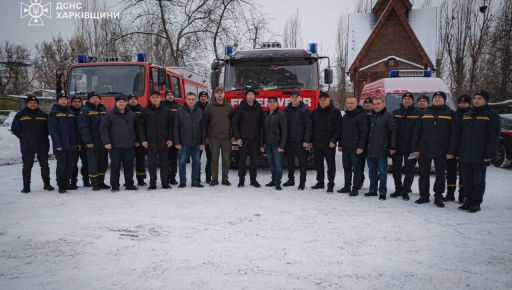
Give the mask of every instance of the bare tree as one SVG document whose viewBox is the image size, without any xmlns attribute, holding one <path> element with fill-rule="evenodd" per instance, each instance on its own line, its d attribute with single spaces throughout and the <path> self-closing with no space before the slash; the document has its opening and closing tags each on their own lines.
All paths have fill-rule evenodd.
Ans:
<svg viewBox="0 0 512 290">
<path fill-rule="evenodd" d="M 286 21 L 284 25 L 283 40 L 283 46 L 287 48 L 294 48 L 302 46 L 302 38 L 301 21 L 298 8 L 295 13 L 290 16 Z"/>
<path fill-rule="evenodd" d="M 346 72 L 347 67 L 348 49 L 348 41 L 349 37 L 348 20 L 347 14 L 342 14 L 338 19 L 337 31 L 336 36 L 336 69 L 338 77 L 337 91 L 337 95 L 339 108 L 342 108 L 344 100 L 347 94 L 347 81 L 348 83 Z"/>
<path fill-rule="evenodd" d="M 0 93 L 4 94 L 9 93 L 20 95 L 25 93 L 31 87 L 32 79 L 29 69 L 30 65 L 30 53 L 26 48 L 20 45 L 15 45 L 6 41 L 2 47 L 0 47 L 0 66 L 2 69 L 0 72 Z"/>
<path fill-rule="evenodd" d="M 355 12 L 358 13 L 367 13 L 371 12 L 372 8 L 372 1 L 370 0 L 358 0 L 355 7 Z"/>
</svg>

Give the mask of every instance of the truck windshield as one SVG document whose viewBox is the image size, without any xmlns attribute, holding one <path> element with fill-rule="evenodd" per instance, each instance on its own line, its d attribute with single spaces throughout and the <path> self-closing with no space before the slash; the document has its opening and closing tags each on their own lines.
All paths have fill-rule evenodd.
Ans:
<svg viewBox="0 0 512 290">
<path fill-rule="evenodd" d="M 69 94 L 86 94 L 87 92 L 94 91 L 101 95 L 134 94 L 138 96 L 143 96 L 145 89 L 145 70 L 143 66 L 135 65 L 100 65 L 94 66 L 75 67 L 71 69 L 68 79 L 67 88 Z"/>
<path fill-rule="evenodd" d="M 396 109 L 400 107 L 401 101 L 402 93 L 396 94 L 398 93 L 389 93 L 387 94 L 386 95 L 386 107 L 387 111 L 391 112 Z M 430 106 L 432 103 L 432 97 L 433 93 L 413 93 L 415 101 L 422 95 L 425 95 L 429 97 L 430 101 Z M 455 108 L 454 103 L 452 98 L 450 94 L 448 92 L 447 95 L 447 99 L 446 103 L 453 111 Z"/>
<path fill-rule="evenodd" d="M 316 59 L 307 59 L 295 60 L 232 60 L 226 64 L 225 75 L 225 86 L 226 90 L 244 89 L 249 87 L 253 88 L 268 89 L 293 88 L 296 89 L 318 89 L 318 65 Z"/>
</svg>

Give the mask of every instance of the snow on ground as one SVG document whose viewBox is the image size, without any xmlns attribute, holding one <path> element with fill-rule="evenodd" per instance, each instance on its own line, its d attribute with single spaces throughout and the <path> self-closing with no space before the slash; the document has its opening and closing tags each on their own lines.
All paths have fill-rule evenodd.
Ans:
<svg viewBox="0 0 512 290">
<path fill-rule="evenodd" d="M 21 153 L 19 147 L 19 139 L 15 135 L 10 132 L 10 127 L 0 127 L 0 165 L 10 164 L 22 161 L 21 160 Z"/>
<path fill-rule="evenodd" d="M 288 187 L 280 193 L 268 188 L 206 187 L 202 189 L 179 189 L 112 193 L 108 191 L 93 192 L 83 188 L 66 195 L 43 191 L 36 163 L 31 194 L 21 194 L 21 164 L 0 166 L 3 189 L 0 194 L 0 289 L 328 289 L 332 288 L 355 289 L 512 289 L 512 225 L 511 170 L 489 167 L 488 188 L 482 212 L 473 214 L 457 211 L 457 203 L 448 203 L 446 208 L 440 209 L 431 204 L 415 205 L 416 192 L 408 202 L 397 199 L 379 200 L 362 196 L 352 197 L 342 194 L 329 195 L 322 191 L 307 190 L 302 193 Z M 261 168 L 258 178 L 261 184 L 269 180 L 269 171 Z M 337 170 L 336 189 L 343 183 L 342 171 Z M 314 172 L 309 170 L 307 186 L 314 185 Z M 237 182 L 236 171 L 230 171 L 231 182 Z M 392 181 L 389 175 L 387 187 L 392 188 Z M 55 163 L 51 161 L 53 177 Z M 338 155 L 337 166 L 342 166 Z"/>
</svg>

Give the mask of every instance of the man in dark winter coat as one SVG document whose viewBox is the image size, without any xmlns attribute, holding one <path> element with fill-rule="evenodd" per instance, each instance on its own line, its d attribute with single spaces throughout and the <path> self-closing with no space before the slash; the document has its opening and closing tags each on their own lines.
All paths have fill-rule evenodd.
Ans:
<svg viewBox="0 0 512 290">
<path fill-rule="evenodd" d="M 200 182 L 200 168 L 201 164 L 200 159 L 200 151 L 204 150 L 206 141 L 206 130 L 203 111 L 196 106 L 196 95 L 192 92 L 188 92 L 185 100 L 186 104 L 179 109 L 174 122 L 174 142 L 176 147 L 179 151 L 179 171 L 180 181 L 179 188 L 184 188 L 186 185 L 186 163 L 191 157 L 192 161 L 192 178 L 191 186 L 200 188 L 204 186 Z"/>
<path fill-rule="evenodd" d="M 44 183 L 44 189 L 49 191 L 54 190 L 50 183 L 50 172 L 48 164 L 49 138 L 48 140 L 48 115 L 39 108 L 39 101 L 36 96 L 28 95 L 26 98 L 26 107 L 16 114 L 11 126 L 11 132 L 19 139 L 22 156 L 23 166 L 22 170 L 23 186 L 22 193 L 28 193 L 32 190 L 30 186 L 31 180 L 31 172 L 36 155 L 38 159 L 41 170 L 41 176 Z"/>
<path fill-rule="evenodd" d="M 168 163 L 169 171 L 169 183 L 173 185 L 177 185 L 178 183 L 176 179 L 178 168 L 178 151 L 175 146 L 171 146 L 168 153 L 169 165 Z M 176 118 L 177 112 L 181 106 L 176 100 L 173 91 L 167 90 L 165 93 L 165 100 L 161 103 L 171 111 L 171 117 L 172 119 Z"/>
<path fill-rule="evenodd" d="M 260 104 L 255 98 L 257 91 L 250 89 L 246 91 L 246 96 L 240 103 L 236 109 L 233 116 L 232 123 L 233 136 L 239 147 L 240 152 L 238 169 L 239 181 L 238 187 L 243 187 L 244 185 L 247 168 L 246 164 L 247 158 L 251 158 L 249 170 L 250 174 L 251 185 L 259 189 L 260 185 L 256 179 L 257 175 L 256 160 L 261 139 L 261 129 L 263 110 Z"/>
<path fill-rule="evenodd" d="M 463 115 L 461 140 L 459 148 L 459 158 L 462 176 L 464 183 L 464 192 L 466 199 L 464 203 L 459 209 L 468 211 L 473 213 L 481 210 L 480 206 L 482 202 L 485 188 L 486 169 L 496 154 L 500 133 L 500 116 L 487 104 L 490 98 L 489 92 L 481 91 L 473 96 L 473 109 L 467 112 Z"/>
<path fill-rule="evenodd" d="M 346 109 L 342 122 L 342 127 L 339 148 L 343 153 L 342 157 L 344 172 L 344 187 L 337 191 L 340 193 L 350 193 L 350 196 L 357 196 L 361 187 L 362 172 L 361 171 L 361 160 L 364 149 L 367 143 L 368 125 L 368 120 L 367 115 L 361 107 L 357 103 L 357 99 L 354 97 L 350 97 L 346 99 L 345 104 Z"/>
<path fill-rule="evenodd" d="M 395 192 L 389 196 L 393 198 L 401 196 L 404 200 L 409 200 L 409 195 L 414 178 L 414 170 L 417 160 L 412 150 L 413 135 L 420 121 L 420 111 L 414 107 L 414 95 L 409 92 L 402 94 L 402 101 L 400 106 L 401 107 L 393 111 L 396 127 L 397 152 L 392 156 L 393 166 L 393 175 L 395 187 Z M 402 182 L 402 173 L 406 174 Z"/>
<path fill-rule="evenodd" d="M 211 182 L 211 157 L 210 144 L 207 142 L 205 145 L 205 149 L 200 151 L 200 156 L 202 156 L 203 151 L 205 151 L 206 157 L 205 171 L 206 177 L 206 181 L 209 185 Z M 206 108 L 209 103 L 209 97 L 207 92 L 205 91 L 201 91 L 198 95 L 199 100 L 197 103 L 197 107 L 204 113 Z"/>
<path fill-rule="evenodd" d="M 267 101 L 269 112 L 264 113 L 262 131 L 262 143 L 263 147 L 260 148 L 262 152 L 266 152 L 269 165 L 271 172 L 271 181 L 265 186 L 274 187 L 278 190 L 281 190 L 281 181 L 283 170 L 283 154 L 286 146 L 288 130 L 286 115 L 278 109 L 279 104 L 276 96 L 270 96 Z"/>
<path fill-rule="evenodd" d="M 373 99 L 369 97 L 364 100 L 363 105 L 363 109 L 365 112 L 367 116 L 368 132 L 370 129 L 370 120 L 373 114 Z M 362 154 L 361 155 L 361 188 L 364 183 L 365 177 L 365 176 L 364 172 L 366 163 L 367 155 L 368 138 L 366 144 L 366 145 Z"/>
<path fill-rule="evenodd" d="M 138 190 L 134 185 L 133 172 L 134 152 L 133 148 L 136 140 L 136 125 L 135 116 L 132 111 L 127 108 L 127 97 L 123 95 L 119 95 L 115 97 L 115 107 L 107 113 L 101 122 L 100 131 L 103 145 L 110 152 L 111 167 L 110 182 L 113 192 L 119 191 L 120 183 L 119 184 L 121 164 L 123 166 L 125 185 L 126 190 Z"/>
<path fill-rule="evenodd" d="M 384 100 L 380 97 L 375 97 L 373 100 L 373 109 L 374 111 L 370 119 L 370 129 L 368 135 L 367 159 L 369 172 L 370 184 L 369 192 L 364 194 L 367 196 L 377 196 L 377 189 L 380 200 L 386 200 L 387 190 L 386 184 L 387 182 L 388 156 L 393 156 L 396 152 L 396 131 L 395 122 L 391 113 L 386 111 Z"/>
<path fill-rule="evenodd" d="M 150 179 L 148 190 L 152 190 L 156 189 L 156 183 L 157 175 L 156 170 L 158 165 L 160 169 L 160 177 L 163 189 L 170 189 L 169 180 L 169 149 L 173 144 L 173 117 L 171 112 L 161 101 L 160 95 L 159 91 L 152 91 L 150 98 L 150 103 L 143 109 L 141 121 L 138 126 L 138 131 L 142 146 L 145 148 L 148 156 L 148 168 Z"/>
<path fill-rule="evenodd" d="M 312 125 L 311 112 L 302 101 L 299 91 L 293 91 L 290 98 L 290 102 L 284 110 L 288 125 L 288 129 L 286 150 L 288 170 L 288 181 L 283 184 L 283 186 L 295 186 L 295 180 L 294 174 L 295 170 L 295 159 L 298 158 L 300 173 L 300 180 L 298 190 L 304 190 L 306 181 L 307 169 L 307 152 L 306 150 L 311 148 L 312 136 Z"/>
<path fill-rule="evenodd" d="M 444 207 L 443 198 L 443 194 L 446 184 L 445 174 L 446 166 L 446 160 L 453 159 L 456 152 L 458 132 L 455 114 L 446 104 L 446 94 L 443 92 L 435 92 L 432 98 L 432 106 L 424 110 L 422 116 L 421 121 L 414 134 L 413 141 L 413 151 L 419 159 L 420 167 L 420 176 L 419 180 L 420 194 L 420 198 L 414 202 L 419 204 L 428 203 L 430 194 L 430 172 L 432 160 L 434 163 L 436 177 L 433 190 L 435 199 L 434 202 L 438 207 Z"/>
<path fill-rule="evenodd" d="M 56 172 L 58 188 L 59 193 L 66 193 L 68 188 L 79 146 L 76 141 L 78 138 L 76 115 L 72 113 L 68 106 L 68 96 L 64 93 L 59 93 L 57 96 L 57 104 L 54 104 L 49 115 L 48 124 L 48 128 L 52 139 L 53 151 L 57 161 Z"/>
<path fill-rule="evenodd" d="M 458 200 L 460 204 L 464 203 L 463 182 L 463 178 L 460 172 L 459 159 L 458 161 L 456 157 L 451 159 L 447 160 L 446 176 L 447 182 L 447 193 L 443 200 L 444 202 L 456 200 L 454 194 L 457 187 L 457 174 L 459 171 L 459 193 Z M 471 101 L 472 99 L 470 95 L 462 95 L 457 98 L 457 109 L 455 113 L 456 120 L 458 123 L 459 132 L 462 125 L 463 117 L 464 114 L 471 109 Z"/>
<path fill-rule="evenodd" d="M 89 179 L 88 172 L 87 149 L 83 142 L 81 135 L 79 132 L 79 127 L 78 125 L 80 112 L 83 106 L 83 102 L 80 96 L 75 95 L 71 97 L 71 103 L 69 106 L 70 111 L 74 114 L 77 122 L 77 145 L 79 145 L 79 149 L 75 157 L 73 168 L 68 189 L 77 189 L 78 175 L 78 162 L 80 159 L 81 165 L 80 174 L 81 172 L 84 187 L 90 187 L 91 185 Z"/>
<path fill-rule="evenodd" d="M 110 186 L 106 185 L 104 181 L 108 163 L 108 153 L 101 140 L 100 131 L 100 126 L 101 120 L 106 113 L 104 105 L 100 103 L 100 96 L 95 92 L 90 92 L 88 95 L 88 100 L 81 110 L 78 121 L 81 137 L 87 149 L 87 155 L 89 171 L 89 177 L 93 186 L 93 190 L 96 191 L 102 189 L 110 189 Z"/>
<path fill-rule="evenodd" d="M 327 173 L 328 181 L 327 192 L 332 194 L 334 186 L 334 181 L 336 172 L 335 157 L 336 145 L 339 139 L 339 134 L 341 127 L 341 113 L 333 104 L 327 92 L 321 92 L 319 96 L 319 105 L 312 113 L 312 138 L 315 157 L 315 164 L 317 184 L 311 187 L 314 189 L 321 189 L 325 188 L 324 181 L 325 177 L 324 166 L 324 158 L 327 163 Z"/>
<path fill-rule="evenodd" d="M 134 145 L 135 163 L 135 168 L 137 183 L 140 186 L 145 186 L 146 184 L 145 180 L 146 176 L 145 161 L 146 153 L 146 149 L 142 146 L 140 137 L 137 129 L 136 134 L 136 140 Z M 139 105 L 137 96 L 131 93 L 128 97 L 128 108 L 133 112 L 135 116 L 135 122 L 138 129 L 138 123 L 142 122 L 143 117 L 142 112 L 143 108 Z"/>
<path fill-rule="evenodd" d="M 211 186 L 215 186 L 219 184 L 218 179 L 219 157 L 222 152 L 222 185 L 232 185 L 229 181 L 230 154 L 231 150 L 231 119 L 233 111 L 233 107 L 225 101 L 224 88 L 217 87 L 215 90 L 214 98 L 205 110 L 205 120 L 207 131 L 207 139 L 211 147 L 211 151 L 212 155 L 211 160 L 211 164 L 212 180 L 210 184 Z"/>
</svg>

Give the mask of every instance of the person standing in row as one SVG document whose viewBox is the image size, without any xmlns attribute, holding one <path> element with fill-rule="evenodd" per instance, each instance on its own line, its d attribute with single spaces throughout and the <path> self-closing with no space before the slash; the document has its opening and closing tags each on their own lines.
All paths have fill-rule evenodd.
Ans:
<svg viewBox="0 0 512 290">
<path fill-rule="evenodd" d="M 414 169 L 417 161 L 416 157 L 412 152 L 412 145 L 414 133 L 420 121 L 420 111 L 414 107 L 414 95 L 409 92 L 402 94 L 402 101 L 399 108 L 393 111 L 393 115 L 395 119 L 396 129 L 396 134 L 397 152 L 392 156 L 393 168 L 393 175 L 395 188 L 395 192 L 390 195 L 391 198 L 401 197 L 405 200 L 409 200 L 409 195 L 412 191 L 411 187 L 414 179 Z M 405 176 L 402 182 L 403 173 Z"/>
<path fill-rule="evenodd" d="M 361 160 L 364 149 L 367 143 L 368 125 L 368 117 L 364 111 L 357 103 L 357 99 L 354 97 L 348 97 L 345 102 L 346 111 L 342 119 L 342 126 L 340 141 L 340 149 L 343 153 L 342 158 L 344 173 L 344 184 L 343 188 L 339 189 L 337 193 L 350 193 L 350 196 L 357 196 L 361 187 L 362 172 L 361 169 Z"/>
<path fill-rule="evenodd" d="M 57 103 L 54 104 L 49 115 L 48 124 L 48 128 L 52 140 L 53 150 L 55 156 L 57 160 L 56 173 L 58 188 L 59 193 L 66 193 L 69 186 L 70 180 L 73 170 L 75 159 L 79 149 L 80 149 L 76 142 L 78 134 L 76 116 L 71 111 L 68 106 L 68 96 L 64 93 L 59 93 L 57 96 Z"/>
<path fill-rule="evenodd" d="M 267 100 L 269 111 L 264 113 L 262 131 L 262 147 L 259 149 L 263 152 L 266 152 L 269 165 L 271 172 L 271 181 L 265 185 L 268 187 L 274 187 L 278 190 L 281 190 L 281 181 L 283 170 L 283 159 L 284 149 L 286 148 L 288 129 L 287 120 L 285 114 L 277 108 L 279 107 L 277 97 L 271 95 Z"/>
<path fill-rule="evenodd" d="M 500 117 L 488 104 L 491 95 L 485 91 L 480 91 L 474 95 L 472 101 L 474 107 L 463 115 L 461 141 L 459 147 L 459 158 L 462 177 L 464 184 L 464 192 L 466 199 L 464 204 L 458 208 L 473 213 L 480 211 L 485 189 L 486 170 L 496 155 L 500 133 Z"/>
<path fill-rule="evenodd" d="M 365 112 L 367 117 L 368 131 L 370 130 L 370 120 L 373 114 L 373 99 L 369 97 L 364 100 L 363 105 L 363 109 Z M 362 149 L 364 150 L 361 156 L 361 168 L 360 166 L 361 172 L 361 188 L 364 183 L 365 179 L 365 172 L 364 174 L 366 164 L 367 156 L 368 137 L 364 148 Z"/>
<path fill-rule="evenodd" d="M 11 126 L 11 131 L 19 140 L 23 164 L 22 171 L 23 187 L 21 193 L 29 193 L 31 190 L 31 172 L 36 155 L 41 169 L 41 175 L 44 185 L 44 190 L 50 191 L 54 190 L 50 183 L 50 172 L 48 162 L 49 143 L 48 134 L 48 114 L 42 111 L 39 107 L 39 101 L 37 97 L 33 95 L 28 95 L 25 100 L 27 106 L 16 114 Z"/>
<path fill-rule="evenodd" d="M 175 148 L 175 146 L 170 146 L 168 154 L 169 162 L 168 166 L 169 170 L 169 183 L 173 185 L 177 185 L 178 183 L 176 179 L 178 168 L 178 149 Z M 182 106 L 176 101 L 174 92 L 168 89 L 165 93 L 165 99 L 163 102 L 164 106 L 168 108 L 171 112 L 171 118 L 173 119 L 176 117 L 178 109 Z"/>
<path fill-rule="evenodd" d="M 316 175 L 317 183 L 310 188 L 315 189 L 321 189 L 325 188 L 324 179 L 325 179 L 324 162 L 324 158 L 327 163 L 327 177 L 328 179 L 327 192 L 332 194 L 334 187 L 334 182 L 336 171 L 335 158 L 336 148 L 339 138 L 339 131 L 341 127 L 341 113 L 334 105 L 330 99 L 330 96 L 325 92 L 320 92 L 319 99 L 319 105 L 312 113 L 312 138 L 314 150 Z"/>
<path fill-rule="evenodd" d="M 147 185 L 145 181 L 146 176 L 145 161 L 146 153 L 146 149 L 142 145 L 138 130 L 136 132 L 136 140 L 134 145 L 135 163 L 135 168 L 137 183 L 138 186 L 143 186 Z M 133 112 L 135 116 L 135 120 L 136 124 L 142 122 L 143 117 L 142 112 L 143 108 L 139 105 L 137 96 L 131 93 L 128 97 L 128 108 Z"/>
<path fill-rule="evenodd" d="M 387 182 L 388 156 L 393 156 L 396 152 L 396 131 L 395 122 L 393 118 L 393 114 L 387 111 L 382 97 L 375 97 L 373 100 L 373 113 L 370 119 L 370 129 L 368 135 L 367 159 L 369 172 L 370 184 L 369 192 L 364 194 L 367 196 L 377 196 L 377 189 L 380 200 L 386 200 L 387 190 Z"/>
<path fill-rule="evenodd" d="M 465 198 L 463 191 L 463 179 L 462 175 L 460 171 L 459 161 L 456 157 L 451 159 L 447 160 L 446 176 L 447 182 L 447 191 L 446 195 L 443 200 L 443 201 L 447 202 L 451 201 L 455 201 L 455 191 L 457 187 L 457 173 L 459 176 L 459 181 L 458 185 L 459 189 L 458 201 L 462 204 Z M 457 98 L 457 109 L 455 113 L 456 120 L 460 129 L 462 124 L 464 114 L 471 109 L 471 102 L 472 98 L 468 95 L 462 95 Z"/>
<path fill-rule="evenodd" d="M 419 159 L 420 169 L 419 185 L 420 191 L 420 198 L 414 202 L 418 204 L 429 203 L 430 189 L 430 173 L 432 161 L 434 162 L 436 178 L 433 189 L 435 198 L 434 203 L 439 207 L 444 207 L 443 199 L 446 183 L 446 161 L 452 159 L 456 153 L 458 132 L 455 114 L 446 104 L 446 94 L 440 91 L 434 93 L 432 99 L 432 106 L 424 110 L 422 116 L 421 121 L 415 132 L 413 142 L 413 151 Z"/>
<path fill-rule="evenodd" d="M 233 136 L 240 149 L 238 169 L 239 181 L 238 187 L 244 187 L 247 168 L 246 163 L 248 158 L 250 158 L 250 164 L 249 168 L 250 174 L 250 185 L 257 188 L 261 187 L 257 180 L 257 170 L 256 165 L 257 161 L 258 149 L 260 147 L 261 135 L 261 129 L 263 110 L 259 102 L 255 99 L 257 92 L 252 89 L 247 90 L 244 98 L 234 112 L 232 123 Z"/>
<path fill-rule="evenodd" d="M 204 151 L 206 155 L 205 174 L 206 179 L 206 183 L 209 184 L 211 183 L 211 154 L 210 145 L 208 141 L 208 139 L 204 149 L 205 150 L 201 150 L 200 155 L 201 158 L 203 151 Z M 206 108 L 209 103 L 209 96 L 207 92 L 206 91 L 202 91 L 198 94 L 199 102 L 197 102 L 197 107 L 203 112 L 203 116 Z"/>
<path fill-rule="evenodd" d="M 101 136 L 105 149 L 109 150 L 111 163 L 110 182 L 112 188 L 112 192 L 117 192 L 120 188 L 120 173 L 121 165 L 123 166 L 125 186 L 125 190 L 138 190 L 134 185 L 133 175 L 134 149 L 133 149 L 136 139 L 136 123 L 135 116 L 132 111 L 127 108 L 127 97 L 123 95 L 119 95 L 115 97 L 115 105 L 113 109 L 108 112 L 102 120 L 100 126 L 100 130 Z"/>
<path fill-rule="evenodd" d="M 288 180 L 282 185 L 286 187 L 295 185 L 295 179 L 294 175 L 295 169 L 295 159 L 298 159 L 300 174 L 300 178 L 298 190 L 304 190 L 306 181 L 307 169 L 307 149 L 311 148 L 312 138 L 312 126 L 311 113 L 304 103 L 298 91 L 293 91 L 290 97 L 290 101 L 284 110 L 288 125 L 288 129 L 286 149 L 288 172 Z"/>
<path fill-rule="evenodd" d="M 80 132 L 78 133 L 76 142 L 79 146 L 79 150 L 75 157 L 73 169 L 70 180 L 70 183 L 68 189 L 72 190 L 77 189 L 78 177 L 79 170 L 78 169 L 78 162 L 80 159 L 81 165 L 80 171 L 82 178 L 84 187 L 90 187 L 91 185 L 88 174 L 87 148 L 83 142 Z M 82 97 L 75 95 L 71 97 L 71 103 L 69 106 L 71 113 L 74 114 L 77 121 L 77 129 L 79 132 L 78 125 L 78 120 L 83 104 Z"/>
<path fill-rule="evenodd" d="M 147 153 L 148 157 L 148 169 L 150 178 L 148 190 L 152 190 L 156 189 L 157 173 L 157 164 L 160 169 L 160 176 L 162 188 L 166 189 L 170 189 L 169 180 L 169 149 L 173 144 L 173 117 L 171 112 L 162 102 L 159 91 L 153 91 L 150 96 L 150 102 L 142 111 L 142 117 L 139 123 L 138 128 L 139 135 L 141 142 Z"/>
<path fill-rule="evenodd" d="M 186 187 L 186 164 L 189 159 L 192 158 L 192 184 L 191 182 L 192 187 L 204 187 L 200 182 L 200 168 L 201 164 L 200 159 L 200 154 L 201 150 L 204 150 L 206 141 L 206 129 L 203 115 L 203 111 L 196 106 L 196 94 L 192 92 L 188 92 L 185 101 L 185 105 L 179 108 L 174 122 L 174 140 L 175 146 L 179 151 L 179 178 L 180 176 L 179 188 L 183 188 Z"/>
<path fill-rule="evenodd" d="M 106 110 L 104 105 L 100 103 L 100 96 L 95 92 L 88 92 L 88 100 L 81 110 L 79 117 L 79 126 L 81 137 L 87 149 L 87 155 L 89 171 L 89 177 L 93 186 L 93 190 L 97 191 L 101 189 L 110 189 L 110 186 L 106 185 L 104 181 L 108 163 L 108 153 L 101 140 L 100 131 L 100 126 L 101 120 L 106 113 Z"/>
<path fill-rule="evenodd" d="M 218 176 L 219 160 L 220 153 L 222 156 L 222 184 L 228 186 L 232 184 L 229 181 L 230 156 L 231 148 L 231 119 L 233 111 L 233 107 L 225 101 L 224 90 L 220 86 L 214 90 L 214 99 L 208 105 L 205 110 L 205 120 L 207 131 L 207 139 L 209 143 L 211 152 L 211 174 L 212 180 L 210 184 L 211 186 L 215 186 L 219 184 Z"/>
</svg>

